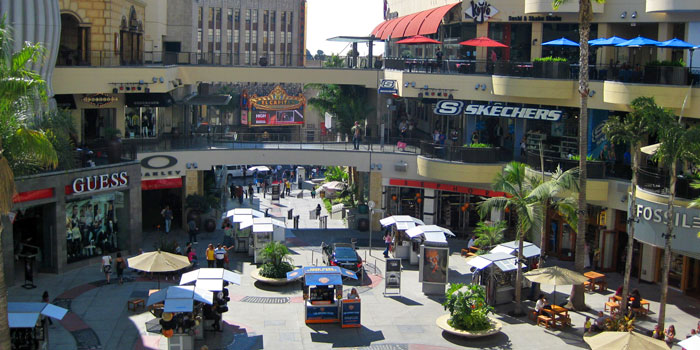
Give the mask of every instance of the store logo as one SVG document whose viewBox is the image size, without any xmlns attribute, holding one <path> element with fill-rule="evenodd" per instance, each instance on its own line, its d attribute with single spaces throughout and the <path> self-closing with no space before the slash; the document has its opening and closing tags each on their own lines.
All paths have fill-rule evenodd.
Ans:
<svg viewBox="0 0 700 350">
<path fill-rule="evenodd" d="M 461 114 L 464 106 L 464 101 L 443 100 L 439 100 L 434 109 L 434 114 L 441 115 L 451 115 L 453 116 Z"/>
<path fill-rule="evenodd" d="M 145 158 L 141 160 L 141 166 L 148 169 L 163 169 L 171 167 L 178 163 L 177 158 L 167 155 L 156 155 L 150 156 Z M 161 161 L 165 159 L 165 162 Z"/>
<path fill-rule="evenodd" d="M 473 19 L 475 23 L 479 24 L 485 22 L 499 12 L 497 9 L 484 0 L 476 0 L 478 1 L 471 0 L 470 3 L 465 12 L 466 16 Z"/>
<path fill-rule="evenodd" d="M 117 173 L 96 175 L 77 178 L 72 182 L 72 189 L 74 194 L 78 194 L 83 193 L 99 191 L 117 187 L 125 187 L 128 183 L 127 171 Z"/>
<path fill-rule="evenodd" d="M 532 108 L 501 106 L 477 105 L 472 104 L 467 106 L 465 109 L 465 114 L 473 115 L 499 117 L 510 118 L 527 119 L 551 121 L 559 121 L 564 113 L 560 110 L 556 110 Z"/>
<path fill-rule="evenodd" d="M 657 223 L 667 225 L 667 210 L 654 208 L 642 205 L 637 205 L 637 217 L 642 218 L 646 221 L 651 221 Z M 673 214 L 675 215 L 674 225 L 677 227 L 698 229 L 700 226 L 700 216 L 689 215 L 683 212 L 677 212 Z"/>
</svg>

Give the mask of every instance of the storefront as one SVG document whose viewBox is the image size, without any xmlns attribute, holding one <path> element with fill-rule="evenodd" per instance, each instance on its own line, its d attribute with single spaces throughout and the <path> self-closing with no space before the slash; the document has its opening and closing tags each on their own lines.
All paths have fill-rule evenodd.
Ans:
<svg viewBox="0 0 700 350">
<path fill-rule="evenodd" d="M 686 294 L 700 297 L 700 247 L 697 236 L 700 226 L 700 211 L 696 209 L 677 206 L 674 209 L 674 226 L 673 237 L 671 241 L 671 260 L 669 276 L 669 287 L 676 289 Z M 635 228 L 635 240 L 639 241 L 641 245 L 639 272 L 640 280 L 661 283 L 664 261 L 664 247 L 665 239 L 662 234 L 667 231 L 664 216 L 667 209 L 667 204 L 644 199 L 637 197 L 636 208 L 638 222 L 634 222 Z"/>
<path fill-rule="evenodd" d="M 586 227 L 585 240 L 585 249 L 586 255 L 584 265 L 589 266 L 606 271 L 613 271 L 617 263 L 616 259 L 617 255 L 615 250 L 619 243 L 616 236 L 609 234 L 614 231 L 605 230 L 605 211 L 599 206 L 589 204 L 587 213 L 588 223 Z M 576 242 L 577 236 L 576 227 L 572 227 L 556 210 L 548 209 L 545 231 L 546 231 L 545 250 L 548 255 L 556 257 L 561 260 L 574 261 L 576 252 Z"/>
<path fill-rule="evenodd" d="M 58 273 L 97 262 L 102 255 L 121 251 L 127 253 L 135 251 L 140 246 L 141 234 L 141 174 L 138 162 L 128 162 L 113 165 L 34 175 L 16 179 L 17 193 L 13 199 L 14 205 L 10 215 L 3 219 L 4 233 L 3 248 L 6 253 L 5 258 L 6 273 L 12 274 L 8 281 L 15 281 L 15 269 L 20 272 L 24 266 L 24 259 L 31 258 L 33 271 Z M 21 280 L 21 274 L 16 274 L 17 280 Z"/>
<path fill-rule="evenodd" d="M 166 108 L 172 106 L 174 102 L 172 97 L 167 93 L 130 93 L 132 94 L 125 94 L 124 138 L 152 138 L 160 136 L 161 133 L 165 132 L 164 129 L 169 118 L 166 118 Z"/>
</svg>

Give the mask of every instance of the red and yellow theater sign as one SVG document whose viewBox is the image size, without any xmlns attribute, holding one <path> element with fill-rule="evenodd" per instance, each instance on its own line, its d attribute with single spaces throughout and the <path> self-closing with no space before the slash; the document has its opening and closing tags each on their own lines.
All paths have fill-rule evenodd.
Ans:
<svg viewBox="0 0 700 350">
<path fill-rule="evenodd" d="M 303 111 L 307 99 L 301 93 L 296 96 L 289 96 L 284 89 L 279 85 L 274 87 L 268 95 L 259 97 L 254 94 L 249 98 L 247 106 L 248 107 L 247 116 L 249 118 L 248 125 L 253 126 L 295 125 L 298 124 L 304 124 Z"/>
</svg>

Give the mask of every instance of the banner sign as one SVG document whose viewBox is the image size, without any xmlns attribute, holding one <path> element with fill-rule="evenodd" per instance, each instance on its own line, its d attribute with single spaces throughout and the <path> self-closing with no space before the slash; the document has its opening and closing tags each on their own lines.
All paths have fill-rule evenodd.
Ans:
<svg viewBox="0 0 700 350">
<path fill-rule="evenodd" d="M 306 311 L 306 320 L 338 320 L 338 311 L 339 309 L 337 305 L 330 305 L 321 307 L 319 306 L 308 306 L 307 304 Z"/>
<path fill-rule="evenodd" d="M 280 85 L 276 85 L 268 95 L 260 97 L 254 94 L 245 100 L 247 104 L 241 115 L 249 118 L 248 124 L 252 126 L 298 125 L 304 124 L 303 110 L 306 103 L 306 99 L 302 93 L 296 96 L 290 96 L 286 92 Z"/>
<path fill-rule="evenodd" d="M 637 197 L 636 206 L 637 222 L 634 223 L 635 231 L 635 239 L 650 245 L 662 248 L 665 243 L 665 239 L 662 235 L 667 232 L 667 204 L 648 201 Z M 682 252 L 696 258 L 700 257 L 700 244 L 698 244 L 698 233 L 700 230 L 700 210 L 693 208 L 688 208 L 680 206 L 674 206 L 673 231 L 673 238 L 671 241 L 671 247 L 674 252 Z M 632 217 L 630 212 L 627 217 Z"/>
<path fill-rule="evenodd" d="M 341 327 L 345 328 L 352 327 L 361 327 L 361 303 L 359 299 L 347 299 L 342 301 L 342 306 Z"/>
<path fill-rule="evenodd" d="M 427 283 L 434 283 L 445 284 L 447 283 L 448 263 L 448 248 L 436 247 L 431 247 L 421 246 L 421 258 L 419 261 L 419 276 L 420 282 Z"/>
<path fill-rule="evenodd" d="M 540 108 L 516 107 L 499 105 L 473 104 L 465 105 L 464 101 L 446 100 L 441 100 L 437 102 L 433 112 L 437 115 L 450 115 L 455 116 L 463 113 L 467 115 L 483 116 L 526 119 L 552 121 L 559 121 L 565 112 L 560 110 Z"/>
</svg>

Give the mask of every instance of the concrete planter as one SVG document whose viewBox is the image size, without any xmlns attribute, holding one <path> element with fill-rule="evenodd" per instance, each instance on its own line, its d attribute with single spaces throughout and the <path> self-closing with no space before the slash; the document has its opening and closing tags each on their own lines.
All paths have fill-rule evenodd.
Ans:
<svg viewBox="0 0 700 350">
<path fill-rule="evenodd" d="M 489 319 L 492 325 L 491 329 L 480 331 L 468 331 L 457 329 L 449 325 L 448 322 L 450 315 L 446 314 L 439 317 L 436 321 L 437 326 L 444 331 L 449 333 L 455 335 L 468 338 L 477 338 L 489 336 L 496 334 L 500 332 L 502 328 L 502 324 L 498 321 L 490 317 Z"/>
<path fill-rule="evenodd" d="M 533 77 L 538 78 L 561 79 L 568 79 L 570 72 L 570 67 L 569 63 L 565 62 L 533 62 Z"/>
<path fill-rule="evenodd" d="M 252 271 L 251 270 L 250 276 L 257 281 L 270 285 L 277 285 L 275 286 L 287 285 L 285 284 L 296 282 L 296 280 L 288 280 L 285 278 L 270 278 L 264 277 L 259 274 L 260 268 L 257 269 Z"/>
</svg>

